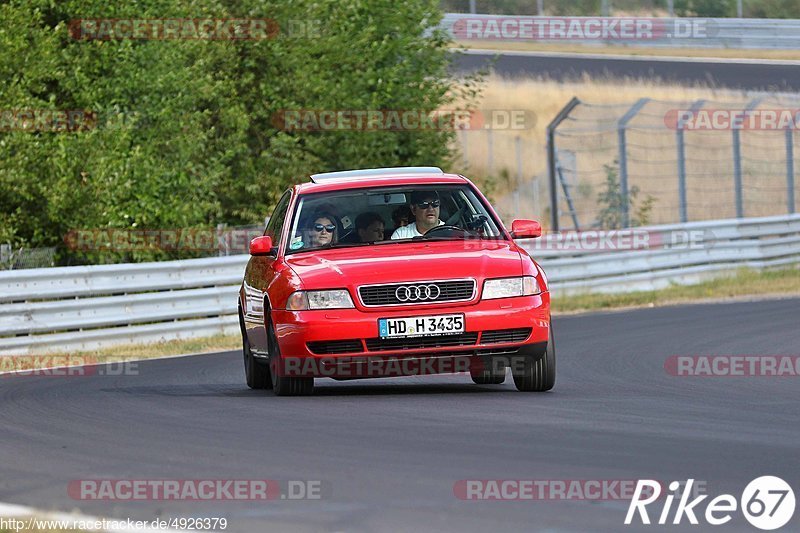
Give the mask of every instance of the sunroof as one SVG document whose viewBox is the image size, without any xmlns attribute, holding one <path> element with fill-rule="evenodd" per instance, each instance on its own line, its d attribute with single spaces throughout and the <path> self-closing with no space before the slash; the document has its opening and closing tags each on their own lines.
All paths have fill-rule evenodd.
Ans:
<svg viewBox="0 0 800 533">
<path fill-rule="evenodd" d="M 359 177 L 368 177 L 417 174 L 421 175 L 444 174 L 443 170 L 438 167 L 394 167 L 390 168 L 363 169 L 355 170 L 350 170 L 315 174 L 310 176 L 312 182 L 319 183 L 326 180 Z"/>
</svg>

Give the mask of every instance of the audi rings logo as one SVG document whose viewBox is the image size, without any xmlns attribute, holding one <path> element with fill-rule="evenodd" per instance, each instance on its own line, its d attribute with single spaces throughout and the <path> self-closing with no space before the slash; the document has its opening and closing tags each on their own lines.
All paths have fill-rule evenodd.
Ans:
<svg viewBox="0 0 800 533">
<path fill-rule="evenodd" d="M 399 286 L 394 293 L 398 301 L 403 302 L 412 302 L 419 301 L 434 300 L 438 298 L 441 292 L 438 286 L 434 284 L 427 285 Z"/>
</svg>

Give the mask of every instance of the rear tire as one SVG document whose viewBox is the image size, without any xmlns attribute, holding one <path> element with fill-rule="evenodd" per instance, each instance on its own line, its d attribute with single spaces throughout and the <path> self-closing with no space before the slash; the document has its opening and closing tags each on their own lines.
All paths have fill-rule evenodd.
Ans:
<svg viewBox="0 0 800 533">
<path fill-rule="evenodd" d="M 479 364 L 470 368 L 470 374 L 473 382 L 478 385 L 501 384 L 505 381 L 506 373 L 506 368 L 504 364 L 501 368 L 496 364 L 500 361 L 494 361 L 489 357 L 482 357 Z"/>
<path fill-rule="evenodd" d="M 270 376 L 270 370 L 268 365 L 256 360 L 252 353 L 246 333 L 243 333 L 243 351 L 245 372 L 246 382 L 249 388 L 254 389 L 268 389 L 272 388 L 272 382 Z"/>
<path fill-rule="evenodd" d="M 314 386 L 314 377 L 288 377 L 280 375 L 279 366 L 281 362 L 281 356 L 279 347 L 274 329 L 270 321 L 267 328 L 268 348 L 270 365 L 271 385 L 276 396 L 303 396 L 312 394 Z"/>
<path fill-rule="evenodd" d="M 551 323 L 547 347 L 544 354 L 537 359 L 529 358 L 525 357 L 520 369 L 513 367 L 513 377 L 516 388 L 520 391 L 529 392 L 542 392 L 551 390 L 554 387 L 556 374 L 556 358 L 553 334 Z"/>
</svg>

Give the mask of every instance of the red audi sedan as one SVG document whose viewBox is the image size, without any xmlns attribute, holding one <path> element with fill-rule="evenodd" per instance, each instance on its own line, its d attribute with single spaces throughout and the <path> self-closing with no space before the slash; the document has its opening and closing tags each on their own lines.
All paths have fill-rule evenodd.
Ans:
<svg viewBox="0 0 800 533">
<path fill-rule="evenodd" d="M 256 389 L 272 389 L 276 395 L 307 395 L 313 392 L 315 378 L 349 379 L 467 372 L 475 384 L 501 384 L 509 369 L 518 391 L 548 391 L 555 384 L 555 351 L 550 316 L 550 299 L 545 272 L 514 240 L 540 237 L 540 224 L 530 220 L 514 220 L 509 233 L 483 194 L 465 176 L 448 174 L 433 166 L 343 171 L 312 175 L 310 181 L 287 190 L 276 206 L 263 235 L 250 241 L 250 256 L 239 295 L 239 315 L 247 386 Z"/>
</svg>

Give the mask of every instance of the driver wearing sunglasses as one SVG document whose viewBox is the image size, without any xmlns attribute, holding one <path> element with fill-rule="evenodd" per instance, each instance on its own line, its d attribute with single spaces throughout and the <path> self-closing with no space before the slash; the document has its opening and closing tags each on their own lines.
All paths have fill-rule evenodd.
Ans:
<svg viewBox="0 0 800 533">
<path fill-rule="evenodd" d="M 392 234 L 391 239 L 407 239 L 423 235 L 431 228 L 445 224 L 439 219 L 440 209 L 440 200 L 437 191 L 414 191 L 411 195 L 411 199 L 410 206 L 414 221 L 407 225 L 399 228 Z"/>
</svg>

